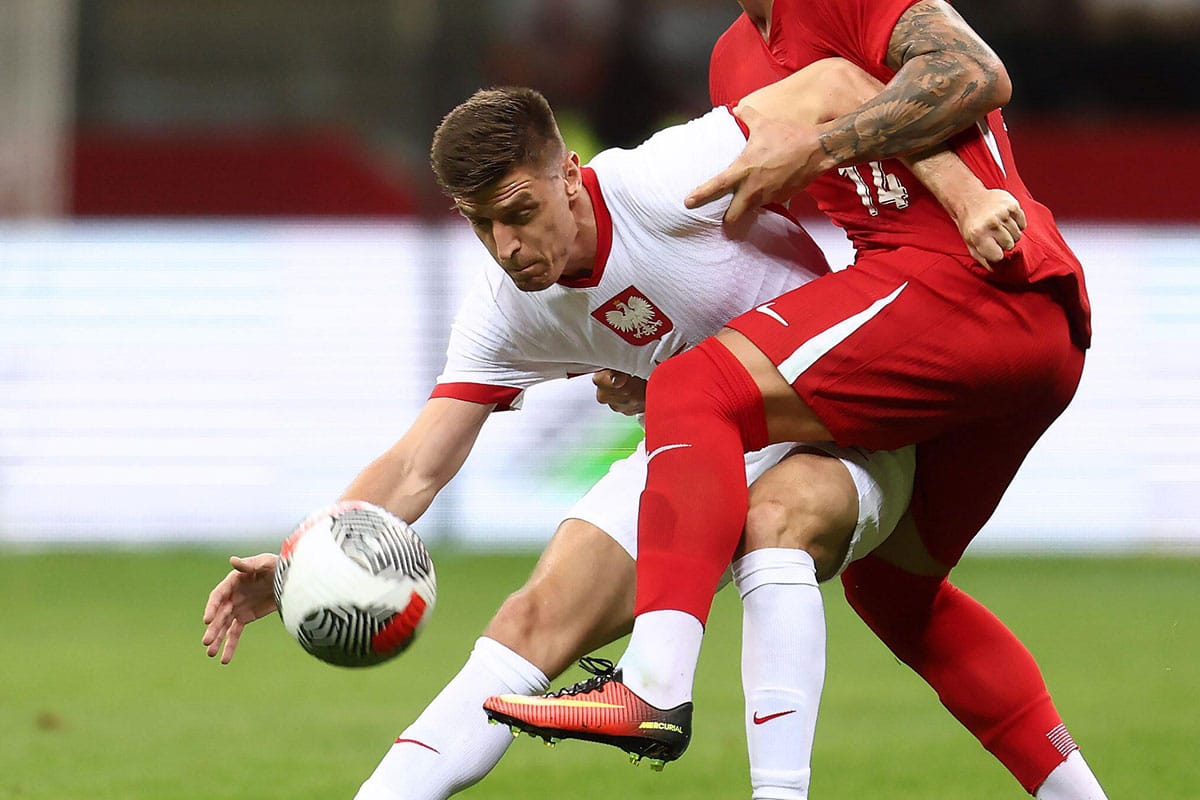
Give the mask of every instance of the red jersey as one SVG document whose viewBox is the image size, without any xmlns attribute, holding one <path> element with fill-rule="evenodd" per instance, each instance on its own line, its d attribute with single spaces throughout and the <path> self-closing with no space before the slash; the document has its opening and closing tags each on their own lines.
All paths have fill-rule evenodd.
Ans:
<svg viewBox="0 0 1200 800">
<path fill-rule="evenodd" d="M 823 58 L 842 57 L 886 84 L 895 74 L 886 64 L 887 45 L 898 18 L 918 0 L 774 0 L 769 40 L 765 42 L 751 19 L 743 13 L 715 44 L 710 64 L 710 92 L 713 105 L 734 105 L 747 94 Z M 907 246 L 954 255 L 972 261 L 956 225 L 930 192 L 895 158 L 831 170 L 816 179 L 807 189 L 823 213 L 846 231 L 858 254 Z M 1090 341 L 1090 308 L 1080 263 L 1063 240 L 1050 211 L 1033 199 L 1018 173 L 1001 112 L 997 110 L 950 141 L 956 153 L 987 187 L 1007 190 L 1021 203 L 1029 224 L 1018 247 L 991 273 L 978 269 L 990 280 L 1019 285 L 1044 282 L 1068 311 L 1077 343 L 1085 348 Z"/>
</svg>

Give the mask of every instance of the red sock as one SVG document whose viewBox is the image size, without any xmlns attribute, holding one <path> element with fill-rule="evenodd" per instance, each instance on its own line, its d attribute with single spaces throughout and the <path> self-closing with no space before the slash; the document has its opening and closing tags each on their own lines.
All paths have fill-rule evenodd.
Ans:
<svg viewBox="0 0 1200 800">
<path fill-rule="evenodd" d="M 706 623 L 715 588 L 733 556 L 745 522 L 748 500 L 743 454 L 768 444 L 761 394 L 749 374 L 724 346 L 710 339 L 688 352 L 670 359 L 655 370 L 648 385 L 646 407 L 646 451 L 651 455 L 646 486 L 640 498 L 636 613 L 668 609 L 681 610 Z"/>
<path fill-rule="evenodd" d="M 993 613 L 944 579 L 913 575 L 870 555 L 850 566 L 842 576 L 846 597 L 858 614 L 889 648 L 933 687 L 945 707 L 1005 766 L 1031 795 L 1047 777 L 1076 747 L 1053 704 L 1037 664 L 1027 649 Z"/>
</svg>

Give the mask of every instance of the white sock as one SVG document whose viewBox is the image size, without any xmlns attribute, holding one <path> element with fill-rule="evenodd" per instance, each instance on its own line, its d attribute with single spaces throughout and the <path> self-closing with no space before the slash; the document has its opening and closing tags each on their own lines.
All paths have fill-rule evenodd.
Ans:
<svg viewBox="0 0 1200 800">
<path fill-rule="evenodd" d="M 466 664 L 405 731 L 397 739 L 369 779 L 360 788 L 355 800 L 441 800 L 481 779 L 496 765 L 513 739 L 507 726 L 488 724 L 481 706 L 484 700 L 493 694 L 516 693 L 531 694 L 544 692 L 550 682 L 536 666 L 495 640 L 482 637 L 477 640 Z"/>
<path fill-rule="evenodd" d="M 1049 775 L 1037 791 L 1036 796 L 1037 800 L 1108 800 L 1106 795 L 1080 752 L 1076 749 L 1057 767 Z"/>
<path fill-rule="evenodd" d="M 746 732 L 754 800 L 807 800 L 811 774 L 811 758 L 818 708 L 824 680 L 826 639 L 822 597 L 817 582 L 814 562 L 807 552 L 798 549 L 770 548 L 751 552 L 733 564 L 734 583 L 744 601 L 742 675 L 746 704 Z"/>
<path fill-rule="evenodd" d="M 697 618 L 688 613 L 676 610 L 659 610 L 644 613 L 636 617 L 628 646 L 617 665 L 622 669 L 622 681 L 641 698 L 652 705 L 662 709 L 669 709 L 691 700 L 694 676 L 703 637 L 703 626 Z"/>
</svg>

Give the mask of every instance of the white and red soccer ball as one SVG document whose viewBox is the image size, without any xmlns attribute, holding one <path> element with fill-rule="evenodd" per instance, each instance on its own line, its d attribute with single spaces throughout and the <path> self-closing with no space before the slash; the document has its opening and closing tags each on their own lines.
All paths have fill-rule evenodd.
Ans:
<svg viewBox="0 0 1200 800">
<path fill-rule="evenodd" d="M 283 543 L 274 576 L 274 595 L 285 627 L 311 655 L 338 666 L 356 667 L 376 665 L 405 651 L 432 611 L 436 597 L 436 578 L 431 557 L 417 534 L 403 521 L 382 508 L 360 501 L 347 501 L 316 511 L 303 521 Z"/>
</svg>

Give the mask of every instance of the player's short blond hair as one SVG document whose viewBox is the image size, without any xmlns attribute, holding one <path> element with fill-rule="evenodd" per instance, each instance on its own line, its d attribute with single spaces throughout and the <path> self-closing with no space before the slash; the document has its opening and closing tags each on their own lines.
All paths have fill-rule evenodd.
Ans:
<svg viewBox="0 0 1200 800">
<path fill-rule="evenodd" d="M 447 114 L 434 132 L 430 155 L 433 169 L 441 189 L 452 198 L 470 198 L 501 180 L 515 168 L 529 166 L 550 167 L 565 157 L 566 148 L 550 105 L 541 92 L 525 87 L 501 87 L 478 91 Z"/>
</svg>

